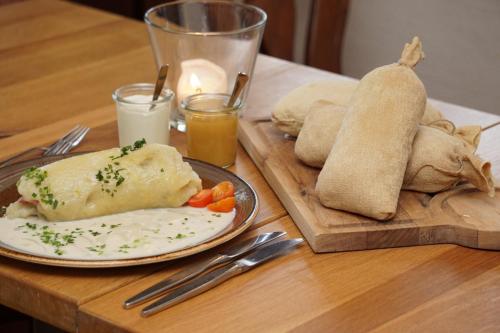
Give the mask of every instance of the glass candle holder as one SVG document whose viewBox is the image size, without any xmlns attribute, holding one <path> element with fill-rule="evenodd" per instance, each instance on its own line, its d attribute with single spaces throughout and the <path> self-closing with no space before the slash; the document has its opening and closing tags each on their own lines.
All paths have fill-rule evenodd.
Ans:
<svg viewBox="0 0 500 333">
<path fill-rule="evenodd" d="M 266 13 L 257 7 L 236 2 L 224 1 L 193 0 L 172 2 L 154 7 L 147 11 L 144 18 L 147 24 L 152 47 L 158 69 L 161 65 L 169 64 L 170 68 L 166 84 L 176 93 L 177 97 L 174 101 L 173 123 L 176 128 L 183 131 L 184 127 L 182 108 L 176 108 L 182 100 L 188 96 L 201 93 L 231 93 L 232 87 L 239 72 L 243 72 L 252 77 L 256 58 L 261 42 L 266 20 Z M 250 81 L 241 95 L 241 101 L 245 101 L 250 85 Z"/>
<path fill-rule="evenodd" d="M 184 112 L 185 116 L 187 137 L 187 153 L 189 157 L 207 162 L 225 168 L 234 164 L 236 156 L 237 144 L 238 113 L 242 106 L 242 102 L 239 98 L 231 108 L 227 106 L 230 96 L 229 94 L 212 94 L 207 93 L 189 96 L 181 102 L 181 108 Z"/>
<path fill-rule="evenodd" d="M 119 143 L 121 147 L 134 144 L 132 143 L 143 138 L 149 143 L 169 144 L 169 138 L 171 103 L 175 93 L 168 89 L 163 89 L 158 99 L 153 102 L 153 96 L 155 85 L 147 83 L 137 83 L 128 85 L 121 87 L 114 91 L 112 96 L 116 103 L 119 139 Z"/>
</svg>

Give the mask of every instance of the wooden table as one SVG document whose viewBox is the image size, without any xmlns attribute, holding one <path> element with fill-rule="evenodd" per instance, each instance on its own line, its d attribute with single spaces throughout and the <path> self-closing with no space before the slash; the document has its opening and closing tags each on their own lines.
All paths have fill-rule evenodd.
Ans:
<svg viewBox="0 0 500 333">
<path fill-rule="evenodd" d="M 123 310 L 121 304 L 123 300 L 206 254 L 167 263 L 139 267 L 97 270 L 47 267 L 0 258 L 0 303 L 68 331 L 92 332 L 229 331 L 361 332 L 430 331 L 448 332 L 500 331 L 500 253 L 468 249 L 452 245 L 427 246 L 315 255 L 307 245 L 289 255 L 257 268 L 204 294 L 147 319 L 139 317 L 139 309 Z M 154 81 L 155 69 L 145 25 L 128 19 L 64 2 L 33 0 L 2 6 L 0 13 L 0 135 L 10 136 L 0 139 L 0 160 L 26 148 L 49 144 L 78 122 L 93 128 L 78 150 L 84 151 L 108 148 L 117 145 L 117 132 L 111 92 L 117 87 L 131 82 Z M 246 120 L 267 118 L 274 102 L 293 88 L 309 81 L 335 77 L 337 75 L 259 55 Z M 229 169 L 252 183 L 263 203 L 255 224 L 246 235 L 273 230 L 286 230 L 292 237 L 301 235 L 273 192 L 245 151 L 240 146 L 236 165 Z M 499 121 L 499 117 L 444 103 L 437 103 L 445 115 L 458 124 L 480 124 L 486 127 Z M 500 160 L 497 153 L 500 131 L 495 126 L 484 133 L 479 153 L 493 161 L 495 175 L 499 177 Z M 174 131 L 172 141 L 184 153 L 184 135 Z"/>
</svg>

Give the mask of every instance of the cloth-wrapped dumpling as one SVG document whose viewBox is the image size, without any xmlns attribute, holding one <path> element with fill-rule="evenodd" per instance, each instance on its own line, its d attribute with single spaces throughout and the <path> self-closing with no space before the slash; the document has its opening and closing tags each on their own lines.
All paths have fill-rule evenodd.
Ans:
<svg viewBox="0 0 500 333">
<path fill-rule="evenodd" d="M 490 170 L 490 163 L 483 161 L 474 153 L 479 143 L 481 126 L 465 126 L 449 131 L 443 126 L 433 128 L 421 125 L 413 142 L 412 151 L 405 174 L 403 189 L 415 190 L 421 192 L 432 193 L 446 190 L 463 180 L 469 181 L 479 189 L 490 194 L 494 193 L 493 188 L 493 182 Z M 319 168 L 323 166 L 334 143 L 347 109 L 325 101 L 319 101 L 314 103 L 306 118 L 295 144 L 295 153 L 299 159 L 307 165 Z"/>
<path fill-rule="evenodd" d="M 301 86 L 293 90 L 280 100 L 274 107 L 271 118 L 276 127 L 288 134 L 294 136 L 298 135 L 303 124 L 305 118 L 309 111 L 311 104 L 318 100 L 323 100 L 332 102 L 338 105 L 347 105 L 352 95 L 358 84 L 357 80 L 344 80 L 334 81 L 330 80 L 328 81 L 320 81 Z"/>
<path fill-rule="evenodd" d="M 391 219 L 395 214 L 406 168 L 411 152 L 412 144 L 426 105 L 426 92 L 423 84 L 412 69 L 423 56 L 420 40 L 415 36 L 411 44 L 406 44 L 399 63 L 376 68 L 363 77 L 351 99 L 348 110 L 332 148 L 317 181 L 316 190 L 321 203 L 325 206 L 355 213 L 381 220 Z"/>
<path fill-rule="evenodd" d="M 311 83 L 298 87 L 279 100 L 277 104 L 274 106 L 271 118 L 275 126 L 282 131 L 292 136 L 297 136 L 302 128 L 305 119 L 313 103 L 320 100 L 332 103 L 339 106 L 347 106 L 352 95 L 358 85 L 358 81 L 352 80 L 325 80 Z M 419 123 L 426 125 L 434 123 L 438 126 L 443 126 L 448 127 L 447 122 L 440 122 L 443 118 L 442 114 L 428 102 L 427 102 L 424 114 Z"/>
<path fill-rule="evenodd" d="M 461 138 L 464 142 L 468 144 L 471 151 L 475 152 L 479 144 L 481 133 L 482 131 L 481 126 L 475 125 L 466 125 L 468 126 L 463 126 L 456 129 L 453 133 L 454 136 Z"/>
<path fill-rule="evenodd" d="M 322 168 L 328 156 L 335 141 L 347 111 L 347 107 L 334 104 L 324 100 L 316 101 L 311 107 L 305 119 L 304 123 L 296 141 L 294 150 L 297 157 L 306 164 L 313 167 Z"/>
<path fill-rule="evenodd" d="M 459 138 L 462 133 L 457 134 L 460 136 L 451 136 L 435 128 L 424 126 L 420 126 L 414 141 L 412 155 L 409 160 L 405 175 L 403 187 L 405 189 L 431 193 L 446 190 L 454 186 L 463 179 L 467 180 L 480 190 L 485 192 L 492 196 L 495 194 L 494 183 L 491 172 L 491 162 L 483 161 L 474 154 L 473 145 Z M 479 137 L 475 136 L 473 142 Z M 465 139 L 470 139 L 466 135 Z M 473 128 L 469 127 L 467 131 Z"/>
<path fill-rule="evenodd" d="M 31 168 L 20 178 L 17 187 L 22 198 L 7 208 L 7 217 L 22 217 L 39 214 L 50 221 L 65 221 L 92 217 L 139 209 L 180 206 L 201 189 L 201 180 L 188 163 L 184 162 L 175 148 L 158 144 L 140 144 L 134 147 L 115 148 L 64 159 L 39 168 Z"/>
</svg>

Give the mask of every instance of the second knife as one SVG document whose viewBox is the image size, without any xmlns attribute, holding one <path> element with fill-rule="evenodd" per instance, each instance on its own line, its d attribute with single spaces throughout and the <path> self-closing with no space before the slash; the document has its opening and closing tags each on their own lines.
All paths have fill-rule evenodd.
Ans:
<svg viewBox="0 0 500 333">
<path fill-rule="evenodd" d="M 257 236 L 240 242 L 230 247 L 223 252 L 205 260 L 200 263 L 195 263 L 188 266 L 180 271 L 150 287 L 125 301 L 123 305 L 124 309 L 129 309 L 164 293 L 170 289 L 175 287 L 211 268 L 228 262 L 245 254 L 267 243 L 286 235 L 286 232 L 281 231 L 277 232 L 272 232 L 261 234 Z"/>
</svg>

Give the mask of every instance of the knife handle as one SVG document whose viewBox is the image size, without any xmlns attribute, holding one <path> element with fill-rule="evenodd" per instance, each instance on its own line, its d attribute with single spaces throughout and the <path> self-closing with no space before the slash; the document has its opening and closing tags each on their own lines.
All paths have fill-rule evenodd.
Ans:
<svg viewBox="0 0 500 333">
<path fill-rule="evenodd" d="M 243 272 L 244 268 L 235 263 L 228 266 L 224 266 L 195 279 L 183 286 L 176 289 L 157 301 L 146 307 L 141 311 L 141 315 L 145 317 L 152 315 L 172 306 L 198 295 Z"/>
<path fill-rule="evenodd" d="M 226 262 L 230 260 L 230 258 L 224 255 L 217 255 L 199 263 L 194 263 L 189 265 L 180 271 L 150 287 L 125 301 L 123 305 L 124 309 L 129 309 L 165 292 L 170 289 L 175 287 L 196 276 L 208 269 L 215 266 Z"/>
</svg>

